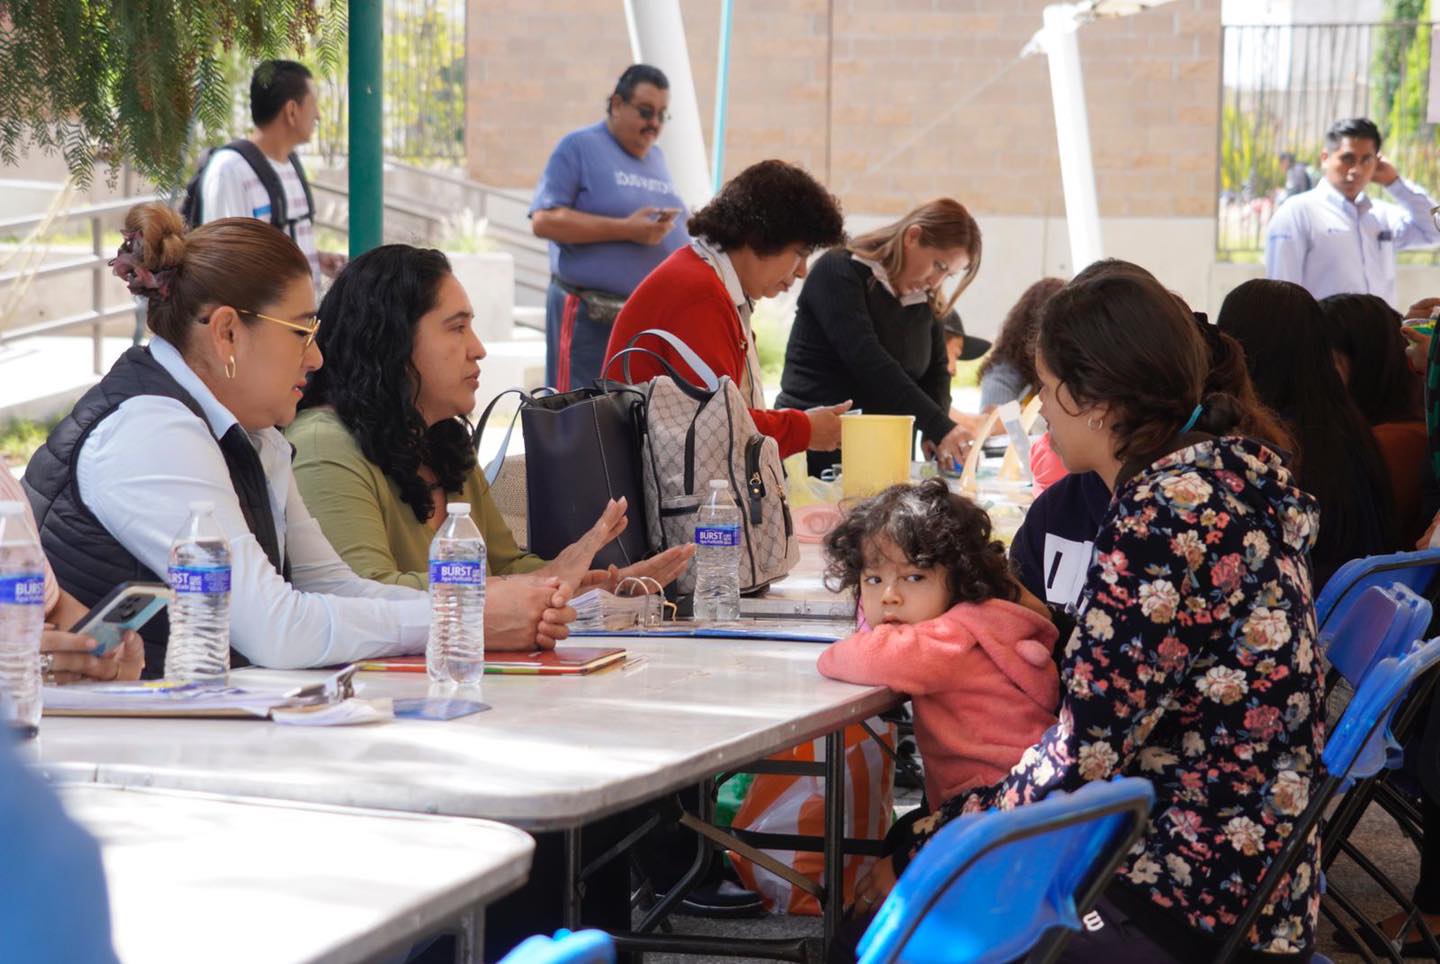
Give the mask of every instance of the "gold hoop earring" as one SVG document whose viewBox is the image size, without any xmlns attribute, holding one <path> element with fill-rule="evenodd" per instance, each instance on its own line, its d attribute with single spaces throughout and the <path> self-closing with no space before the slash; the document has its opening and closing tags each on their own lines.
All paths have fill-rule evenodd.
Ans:
<svg viewBox="0 0 1440 964">
<path fill-rule="evenodd" d="M 224 367 L 224 371 L 227 379 L 234 379 L 237 369 L 237 365 L 235 357 L 231 356 Z"/>
<path fill-rule="evenodd" d="M 1093 432 L 1100 431 L 1104 426 L 1104 419 L 1102 418 L 1097 419 L 1093 416 L 1091 416 L 1086 423 L 1088 429 Z"/>
</svg>

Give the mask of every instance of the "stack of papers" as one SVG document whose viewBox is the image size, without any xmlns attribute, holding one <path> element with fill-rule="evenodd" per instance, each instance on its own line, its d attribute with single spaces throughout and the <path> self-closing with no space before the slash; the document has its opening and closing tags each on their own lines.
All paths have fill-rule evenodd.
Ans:
<svg viewBox="0 0 1440 964">
<path fill-rule="evenodd" d="M 273 709 L 304 705 L 315 700 L 279 692 L 249 690 L 218 683 L 158 680 L 126 683 L 77 684 L 43 687 L 44 715 L 172 717 L 268 717 Z"/>
<path fill-rule="evenodd" d="M 644 595 L 628 596 L 617 596 L 605 590 L 593 589 L 571 600 L 569 605 L 577 611 L 577 618 L 571 625 L 572 632 L 599 634 L 619 632 L 645 627 L 648 614 L 653 614 L 658 622 L 661 597 Z"/>
</svg>

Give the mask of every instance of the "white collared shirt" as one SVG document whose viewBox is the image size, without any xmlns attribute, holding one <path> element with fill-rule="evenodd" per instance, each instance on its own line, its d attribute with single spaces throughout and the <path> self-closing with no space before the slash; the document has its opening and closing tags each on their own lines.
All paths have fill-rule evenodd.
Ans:
<svg viewBox="0 0 1440 964">
<path fill-rule="evenodd" d="M 429 596 L 413 589 L 383 584 L 358 577 L 335 552 L 304 505 L 292 476 L 290 445 L 275 427 L 248 433 L 265 472 L 280 551 L 291 563 L 291 583 L 284 582 L 247 526 L 217 439 L 237 422 L 167 341 L 155 337 L 150 343 L 151 356 L 198 402 L 209 428 L 178 400 L 157 396 L 130 397 L 94 429 L 81 447 L 75 472 L 81 499 L 112 536 L 144 565 L 159 575 L 167 572 L 170 544 L 187 519 L 191 501 L 204 500 L 215 504 L 215 518 L 229 538 L 232 559 L 231 644 L 256 665 L 289 668 L 343 664 L 359 659 L 423 651 L 430 620 Z"/>
<path fill-rule="evenodd" d="M 852 259 L 868 268 L 877 280 L 891 296 L 896 298 L 901 305 L 907 307 L 915 305 L 928 303 L 930 295 L 924 290 L 909 292 L 903 295 L 897 295 L 892 285 L 888 273 L 880 263 L 852 252 Z"/>
<path fill-rule="evenodd" d="M 746 340 L 745 371 L 739 386 L 748 406 L 754 409 L 765 409 L 762 377 L 750 322 L 753 304 L 745 292 L 729 255 L 702 238 L 692 238 L 690 245 L 697 255 L 715 270 L 726 289 L 727 294 L 735 308 Z"/>
<path fill-rule="evenodd" d="M 1284 202 L 1271 218 L 1266 239 L 1265 261 L 1267 278 L 1297 282 L 1318 299 L 1341 293 L 1376 294 L 1398 309 L 1396 285 L 1396 254 L 1399 249 L 1440 245 L 1440 235 L 1429 212 L 1436 202 L 1418 187 L 1399 177 L 1386 189 L 1400 204 L 1377 202 L 1362 193 L 1353 203 L 1323 177 L 1317 186 Z"/>
</svg>

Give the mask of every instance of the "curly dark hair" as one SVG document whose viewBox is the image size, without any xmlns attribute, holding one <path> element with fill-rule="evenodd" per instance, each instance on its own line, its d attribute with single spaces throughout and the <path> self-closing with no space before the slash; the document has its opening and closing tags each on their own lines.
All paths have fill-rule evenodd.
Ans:
<svg viewBox="0 0 1440 964">
<path fill-rule="evenodd" d="M 981 365 L 980 373 L 982 377 L 998 363 L 1005 362 L 1019 372 L 1027 385 L 1038 385 L 1034 362 L 1035 336 L 1044 304 L 1066 284 L 1061 278 L 1045 277 L 1030 285 L 1007 313 L 993 348 Z"/>
<path fill-rule="evenodd" d="M 470 424 L 456 417 L 428 426 L 416 405 L 421 380 L 411 360 L 418 319 L 435 307 L 440 284 L 452 271 L 444 253 L 397 243 L 374 248 L 350 262 L 333 283 L 319 307 L 320 327 L 317 342 L 326 361 L 312 376 L 300 408 L 330 405 L 357 440 L 364 455 L 394 481 L 419 522 L 426 522 L 434 512 L 429 483 L 418 474 L 420 466 L 428 466 L 446 493 L 459 491 L 476 463 Z"/>
<path fill-rule="evenodd" d="M 913 565 L 924 568 L 939 567 L 945 571 L 952 605 L 963 602 L 978 603 L 994 598 L 1018 602 L 1020 592 L 1012 575 L 1004 544 L 992 538 L 992 524 L 986 512 L 966 497 L 951 492 L 943 479 L 931 478 L 918 484 L 899 484 L 854 505 L 824 540 L 827 587 L 836 592 L 847 590 L 858 591 L 868 551 L 878 536 L 888 537 Z"/>
<path fill-rule="evenodd" d="M 800 243 L 811 249 L 835 246 L 845 240 L 840 202 L 802 168 L 779 160 L 765 160 L 750 166 L 726 183 L 711 201 L 690 217 L 686 226 L 692 236 L 702 237 L 726 252 L 746 246 L 760 256 L 776 255 L 791 244 Z"/>
</svg>

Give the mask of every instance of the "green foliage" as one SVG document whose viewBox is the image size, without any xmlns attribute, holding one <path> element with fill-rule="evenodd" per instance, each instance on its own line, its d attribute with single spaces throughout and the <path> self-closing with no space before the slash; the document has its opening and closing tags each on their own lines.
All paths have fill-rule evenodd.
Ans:
<svg viewBox="0 0 1440 964">
<path fill-rule="evenodd" d="M 1406 53 L 1415 38 L 1417 22 L 1428 19 L 1429 0 L 1388 0 L 1383 22 L 1389 25 L 1378 31 L 1379 41 L 1376 45 L 1371 74 L 1374 92 L 1371 115 L 1376 118 L 1387 118 L 1395 100 L 1405 67 Z"/>
<path fill-rule="evenodd" d="M 50 432 L 61 419 L 57 417 L 46 421 L 37 421 L 26 419 L 11 419 L 0 427 L 0 471 L 8 471 L 6 463 L 21 465 L 26 464 L 35 451 L 45 442 Z"/>
<path fill-rule="evenodd" d="M 1248 184 L 1255 195 L 1263 194 L 1283 184 L 1284 177 L 1279 164 L 1278 156 L 1282 133 L 1276 118 L 1260 111 L 1240 109 L 1231 104 L 1225 104 L 1222 114 L 1221 166 L 1221 189 L 1238 194 Z"/>
<path fill-rule="evenodd" d="M 115 167 L 128 160 L 142 176 L 167 189 L 180 185 L 189 173 L 188 143 L 192 120 L 207 132 L 228 131 L 233 120 L 234 78 L 225 71 L 225 55 L 234 50 L 249 63 L 315 45 L 317 63 L 332 63 L 345 42 L 345 0 L 0 0 L 0 161 L 13 164 L 28 142 L 61 154 L 80 185 L 88 184 L 96 163 Z"/>
</svg>

